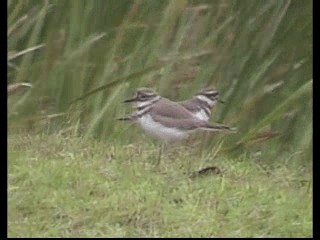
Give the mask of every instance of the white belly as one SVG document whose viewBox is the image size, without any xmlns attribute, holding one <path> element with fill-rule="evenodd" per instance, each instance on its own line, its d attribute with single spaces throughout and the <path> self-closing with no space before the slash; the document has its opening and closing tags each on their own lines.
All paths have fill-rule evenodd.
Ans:
<svg viewBox="0 0 320 240">
<path fill-rule="evenodd" d="M 188 136 L 187 132 L 174 128 L 169 128 L 164 126 L 157 122 L 155 122 L 149 114 L 147 114 L 138 119 L 138 121 L 140 125 L 148 134 L 165 142 L 170 143 L 168 142 L 173 142 L 181 140 L 187 137 Z"/>
<path fill-rule="evenodd" d="M 204 110 L 201 110 L 195 113 L 195 117 L 199 119 L 204 121 L 208 121 L 209 119 L 209 118 L 205 112 Z"/>
</svg>

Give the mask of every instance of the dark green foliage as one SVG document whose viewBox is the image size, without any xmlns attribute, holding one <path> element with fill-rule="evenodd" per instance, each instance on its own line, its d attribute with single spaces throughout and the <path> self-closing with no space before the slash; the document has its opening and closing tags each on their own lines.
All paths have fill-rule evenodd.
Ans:
<svg viewBox="0 0 320 240">
<path fill-rule="evenodd" d="M 233 1 L 131 1 L 106 0 L 76 1 L 61 0 L 53 1 L 33 1 L 9 0 L 8 5 L 8 56 L 41 44 L 46 44 L 43 48 L 29 52 L 8 62 L 9 83 L 28 81 L 36 87 L 23 95 L 9 99 L 9 126 L 31 127 L 39 131 L 56 131 L 73 128 L 73 133 L 102 139 L 106 141 L 132 142 L 140 131 L 128 128 L 124 123 L 114 121 L 130 109 L 119 103 L 138 87 L 146 86 L 155 88 L 164 96 L 177 100 L 189 98 L 202 87 L 213 86 L 221 92 L 221 98 L 227 103 L 218 106 L 212 120 L 229 124 L 238 128 L 238 134 L 207 137 L 204 144 L 209 149 L 219 138 L 224 137 L 224 152 L 252 151 L 262 152 L 262 156 L 280 156 L 283 152 L 302 152 L 310 162 L 312 142 L 312 1 L 280 1 L 276 0 L 262 1 L 241 0 Z M 66 117 L 60 117 L 40 124 L 37 117 L 64 112 Z M 100 90 L 85 98 L 89 92 L 100 88 Z M 84 98 L 70 106 L 74 99 Z"/>
</svg>

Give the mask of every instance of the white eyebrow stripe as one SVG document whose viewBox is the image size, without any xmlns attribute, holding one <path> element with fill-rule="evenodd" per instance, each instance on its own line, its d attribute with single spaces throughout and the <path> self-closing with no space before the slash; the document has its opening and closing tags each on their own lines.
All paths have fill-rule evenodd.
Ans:
<svg viewBox="0 0 320 240">
<path fill-rule="evenodd" d="M 218 92 L 213 90 L 211 91 L 206 91 L 201 93 L 204 94 L 210 94 L 208 95 L 213 94 L 217 94 Z"/>
</svg>

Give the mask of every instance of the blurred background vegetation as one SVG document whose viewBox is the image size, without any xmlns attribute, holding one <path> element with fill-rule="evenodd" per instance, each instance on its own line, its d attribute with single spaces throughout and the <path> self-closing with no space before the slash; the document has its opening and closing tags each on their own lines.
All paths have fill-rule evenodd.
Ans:
<svg viewBox="0 0 320 240">
<path fill-rule="evenodd" d="M 286 0 L 282 1 L 274 0 L 264 1 L 238 0 L 194 1 L 100 0 L 86 1 L 52 0 L 48 1 L 28 0 L 8 0 L 8 84 L 23 82 L 32 83 L 33 88 L 8 98 L 8 115 L 9 133 L 18 131 L 59 133 L 63 136 L 73 135 L 99 139 L 105 142 L 117 142 L 124 144 L 140 141 L 136 136 L 142 132 L 128 124 L 116 122 L 115 118 L 127 113 L 131 109 L 120 102 L 131 95 L 137 87 L 152 87 L 162 95 L 173 100 L 180 100 L 192 97 L 201 88 L 210 86 L 218 89 L 225 104 L 219 104 L 211 120 L 237 127 L 239 133 L 231 135 L 217 134 L 206 134 L 201 149 L 210 149 L 219 141 L 223 141 L 223 148 L 226 153 L 252 152 L 269 162 L 280 158 L 285 154 L 296 156 L 310 164 L 312 156 L 312 1 Z"/>
</svg>

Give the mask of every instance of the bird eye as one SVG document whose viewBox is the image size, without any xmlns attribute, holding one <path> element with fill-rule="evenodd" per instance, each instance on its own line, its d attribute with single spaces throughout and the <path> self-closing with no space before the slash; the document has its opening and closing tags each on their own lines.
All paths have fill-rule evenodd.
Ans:
<svg viewBox="0 0 320 240">
<path fill-rule="evenodd" d="M 140 99 L 145 99 L 146 97 L 146 95 L 140 95 Z"/>
</svg>

